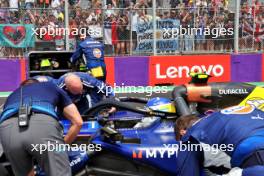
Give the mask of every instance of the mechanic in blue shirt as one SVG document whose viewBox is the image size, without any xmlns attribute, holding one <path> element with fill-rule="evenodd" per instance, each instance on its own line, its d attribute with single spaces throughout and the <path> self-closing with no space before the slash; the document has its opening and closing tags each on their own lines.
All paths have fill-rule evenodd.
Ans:
<svg viewBox="0 0 264 176">
<path fill-rule="evenodd" d="M 87 73 L 81 72 L 71 72 L 73 73 L 68 73 L 62 76 L 57 80 L 57 84 L 58 86 L 66 91 L 76 105 L 80 113 L 83 114 L 86 110 L 90 108 L 94 105 L 102 100 L 106 97 L 113 97 L 114 93 L 112 87 L 108 86 L 104 82 L 97 79 Z"/>
<path fill-rule="evenodd" d="M 66 143 L 70 144 L 75 139 L 81 128 L 83 121 L 76 107 L 66 93 L 56 86 L 55 84 L 48 82 L 41 83 L 34 79 L 29 79 L 22 83 L 20 87 L 13 92 L 7 99 L 2 113 L 0 117 L 0 138 L 3 146 L 4 152 L 10 162 L 15 175 L 18 176 L 26 176 L 33 168 L 32 161 L 33 157 L 43 169 L 47 175 L 58 176 L 71 176 L 71 169 L 67 153 L 66 151 L 59 150 L 56 146 L 65 144 Z M 64 138 L 63 136 L 63 130 L 58 120 L 58 112 L 61 111 L 65 117 L 70 120 L 72 125 Z M 28 110 L 21 112 L 22 107 L 28 109 Z M 52 145 L 54 147 L 47 148 Z"/>
<path fill-rule="evenodd" d="M 198 176 L 201 166 L 208 168 L 220 175 L 227 176 L 262 176 L 264 172 L 264 112 L 252 106 L 235 106 L 221 111 L 200 119 L 200 118 L 191 115 L 180 117 L 176 122 L 175 129 L 177 140 L 181 139 L 182 144 L 195 144 L 199 146 L 198 150 L 179 151 L 177 167 L 178 169 L 178 175 L 183 176 Z"/>
<path fill-rule="evenodd" d="M 70 60 L 72 64 L 75 64 L 78 59 L 84 55 L 85 58 L 84 59 L 86 63 L 86 67 L 90 74 L 96 78 L 101 80 L 105 82 L 106 78 L 106 67 L 104 59 L 104 45 L 98 41 L 97 41 L 90 37 L 86 37 L 86 39 L 80 43 L 76 50 L 72 56 Z"/>
</svg>

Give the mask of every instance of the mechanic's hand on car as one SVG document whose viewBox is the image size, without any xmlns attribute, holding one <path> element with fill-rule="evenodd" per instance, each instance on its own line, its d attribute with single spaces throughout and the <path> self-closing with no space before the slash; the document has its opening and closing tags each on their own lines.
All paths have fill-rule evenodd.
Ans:
<svg viewBox="0 0 264 176">
<path fill-rule="evenodd" d="M 73 103 L 67 106 L 63 109 L 63 113 L 64 117 L 70 120 L 71 124 L 70 128 L 64 138 L 65 143 L 70 144 L 73 142 L 79 133 L 81 128 L 83 124 L 83 121 L 81 116 L 76 106 Z"/>
<path fill-rule="evenodd" d="M 107 112 L 110 114 L 114 113 L 114 111 L 115 113 L 117 109 L 115 107 L 111 107 L 111 109 Z"/>
</svg>

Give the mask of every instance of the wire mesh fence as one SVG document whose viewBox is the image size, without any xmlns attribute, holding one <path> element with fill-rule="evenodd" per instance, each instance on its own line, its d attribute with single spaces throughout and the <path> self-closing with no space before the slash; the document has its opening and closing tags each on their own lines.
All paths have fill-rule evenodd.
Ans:
<svg viewBox="0 0 264 176">
<path fill-rule="evenodd" d="M 17 7 L 12 6 L 5 1 L 0 1 L 0 30 L 2 30 L 0 42 L 1 57 L 5 57 L 22 56 L 26 53 L 33 50 L 69 50 L 73 51 L 83 39 L 87 35 L 105 44 L 105 56 L 134 55 L 151 55 L 155 54 L 160 55 L 212 53 L 230 53 L 234 52 L 235 33 L 239 32 L 239 52 L 250 52 L 263 51 L 264 47 L 264 4 L 258 1 L 254 2 L 253 4 L 243 0 L 241 4 L 239 20 L 239 31 L 235 31 L 235 7 L 230 5 L 227 0 L 223 1 L 200 0 L 192 1 L 179 1 L 175 0 L 157 1 L 157 8 L 152 9 L 152 1 L 145 0 L 131 1 L 124 0 L 120 1 L 105 1 L 105 3 L 98 0 L 71 0 L 68 9 L 65 9 L 65 1 L 57 0 L 48 1 L 44 0 L 37 1 L 31 0 L 20 1 Z M 20 44 L 19 42 L 31 35 L 31 41 L 34 41 L 34 45 Z M 32 25 L 33 30 L 24 32 L 19 26 L 25 26 Z M 9 26 L 8 31 L 5 26 Z"/>
</svg>

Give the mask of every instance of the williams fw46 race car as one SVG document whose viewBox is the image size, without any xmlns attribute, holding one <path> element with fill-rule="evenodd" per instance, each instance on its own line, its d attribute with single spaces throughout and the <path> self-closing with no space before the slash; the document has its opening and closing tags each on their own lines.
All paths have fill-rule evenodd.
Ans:
<svg viewBox="0 0 264 176">
<path fill-rule="evenodd" d="M 86 121 L 80 133 L 76 143 L 79 145 L 85 144 L 86 146 L 91 144 L 95 146 L 90 148 L 90 150 L 72 149 L 69 153 L 69 157 L 72 169 L 73 175 L 124 176 L 165 176 L 176 175 L 177 165 L 176 166 L 177 156 L 177 151 L 174 147 L 179 143 L 175 138 L 174 128 L 175 120 L 182 115 L 196 114 L 200 116 L 210 115 L 216 111 L 235 105 L 253 105 L 258 108 L 262 109 L 264 105 L 264 101 L 263 88 L 248 84 L 242 83 L 208 83 L 202 79 L 193 79 L 189 84 L 175 87 L 172 93 L 172 99 L 157 98 L 151 99 L 122 97 L 118 99 L 107 99 L 99 103 L 90 109 L 88 109 L 83 117 Z M 64 128 L 66 134 L 69 126 L 69 121 L 61 121 Z M 155 101 L 163 101 L 163 107 L 155 108 Z M 114 106 L 117 110 L 114 114 L 109 114 L 107 110 Z M 36 175 L 45 175 L 38 166 L 36 168 Z"/>
</svg>

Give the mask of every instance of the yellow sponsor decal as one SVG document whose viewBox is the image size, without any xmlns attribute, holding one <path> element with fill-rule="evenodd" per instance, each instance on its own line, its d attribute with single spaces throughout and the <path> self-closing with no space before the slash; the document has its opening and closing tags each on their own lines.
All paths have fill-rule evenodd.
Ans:
<svg viewBox="0 0 264 176">
<path fill-rule="evenodd" d="M 95 67 L 97 68 L 93 68 L 92 67 L 91 72 L 94 77 L 100 77 L 104 76 L 104 75 L 102 67 Z"/>
<path fill-rule="evenodd" d="M 263 111 L 264 111 L 264 88 L 258 87 L 256 87 L 252 92 L 252 93 L 248 95 L 249 96 L 245 98 L 239 105 L 244 106 L 252 106 Z"/>
<path fill-rule="evenodd" d="M 160 105 L 154 106 L 152 106 L 151 109 L 157 110 L 165 112 L 169 112 L 174 113 L 176 112 L 175 106 L 171 103 L 167 104 Z"/>
</svg>

